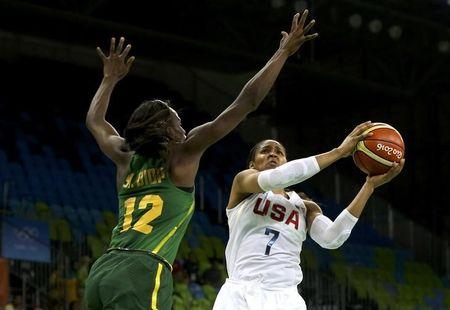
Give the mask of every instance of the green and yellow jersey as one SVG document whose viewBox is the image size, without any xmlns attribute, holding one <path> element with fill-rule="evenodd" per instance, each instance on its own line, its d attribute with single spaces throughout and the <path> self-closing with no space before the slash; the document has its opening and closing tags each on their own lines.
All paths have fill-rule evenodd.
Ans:
<svg viewBox="0 0 450 310">
<path fill-rule="evenodd" d="M 159 158 L 150 158 L 135 154 L 132 157 L 129 170 L 121 189 L 118 194 L 119 202 L 119 211 L 118 224 L 113 230 L 110 248 L 123 248 L 150 252 L 157 255 L 172 264 L 176 256 L 178 249 L 194 210 L 194 193 L 181 190 L 171 182 L 163 160 Z"/>
</svg>

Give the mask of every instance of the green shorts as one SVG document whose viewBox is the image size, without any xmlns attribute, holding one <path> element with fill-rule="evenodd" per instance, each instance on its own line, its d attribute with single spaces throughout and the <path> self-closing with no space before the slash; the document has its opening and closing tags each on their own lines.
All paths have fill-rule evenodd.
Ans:
<svg viewBox="0 0 450 310">
<path fill-rule="evenodd" d="M 172 306 L 173 281 L 171 272 L 167 266 L 157 259 L 144 252 L 134 252 L 114 250 L 104 254 L 94 263 L 91 269 L 86 283 L 85 296 L 85 308 L 89 310 L 106 309 L 115 309 L 120 310 L 133 309 L 151 309 L 170 310 Z"/>
</svg>

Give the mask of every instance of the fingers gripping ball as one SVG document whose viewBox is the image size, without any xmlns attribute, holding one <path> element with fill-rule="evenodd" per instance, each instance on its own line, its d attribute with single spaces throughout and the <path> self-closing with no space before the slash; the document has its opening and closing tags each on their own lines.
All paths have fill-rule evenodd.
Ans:
<svg viewBox="0 0 450 310">
<path fill-rule="evenodd" d="M 400 162 L 401 159 L 404 158 L 405 150 L 404 142 L 400 134 L 396 129 L 389 125 L 384 123 L 375 123 L 374 126 L 365 131 L 364 133 L 372 132 L 372 136 L 367 136 L 364 140 L 359 141 L 353 153 L 353 158 L 357 167 L 368 175 L 377 175 L 386 173 L 395 162 Z"/>
</svg>

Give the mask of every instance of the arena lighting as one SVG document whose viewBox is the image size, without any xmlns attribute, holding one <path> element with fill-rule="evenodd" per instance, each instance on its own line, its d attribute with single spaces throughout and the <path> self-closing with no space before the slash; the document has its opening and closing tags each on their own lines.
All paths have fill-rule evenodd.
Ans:
<svg viewBox="0 0 450 310">
<path fill-rule="evenodd" d="M 285 4 L 285 0 L 271 0 L 271 4 L 273 8 L 278 9 L 284 6 Z"/>
<path fill-rule="evenodd" d="M 362 18 L 360 14 L 354 14 L 350 16 L 348 21 L 350 26 L 355 29 L 359 29 L 361 27 L 362 23 Z"/>
<path fill-rule="evenodd" d="M 377 34 L 381 31 L 383 27 L 382 23 L 379 19 L 375 19 L 371 21 L 370 20 L 369 25 L 368 23 L 369 29 L 372 33 Z"/>
<path fill-rule="evenodd" d="M 388 31 L 389 35 L 393 40 L 397 40 L 401 37 L 402 33 L 402 29 L 401 27 L 397 25 L 394 25 L 390 27 Z"/>
<path fill-rule="evenodd" d="M 441 40 L 443 41 L 439 41 L 438 46 L 439 53 L 440 52 L 444 54 L 448 53 L 450 50 L 450 42 L 446 40 Z"/>
<path fill-rule="evenodd" d="M 302 12 L 306 9 L 308 8 L 308 4 L 307 1 L 301 0 L 297 1 L 295 1 L 294 4 L 294 8 L 296 12 Z"/>
</svg>

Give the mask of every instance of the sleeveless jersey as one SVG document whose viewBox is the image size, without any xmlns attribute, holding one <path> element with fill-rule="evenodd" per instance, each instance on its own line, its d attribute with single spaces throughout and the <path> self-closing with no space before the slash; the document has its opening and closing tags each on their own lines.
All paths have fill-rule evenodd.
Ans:
<svg viewBox="0 0 450 310">
<path fill-rule="evenodd" d="M 256 281 L 261 282 L 262 286 L 268 288 L 283 288 L 297 285 L 301 282 L 303 277 L 300 265 L 300 255 L 302 244 L 306 237 L 306 208 L 301 198 L 294 192 L 288 192 L 289 198 L 270 192 L 253 194 L 244 200 L 233 209 L 227 209 L 227 213 L 230 236 L 225 252 L 226 256 L 228 274 L 231 280 Z"/>
<path fill-rule="evenodd" d="M 135 154 L 132 158 L 127 175 L 118 195 L 119 203 L 118 225 L 113 229 L 110 247 L 149 251 L 163 258 L 172 264 L 176 256 L 178 249 L 194 210 L 194 194 L 182 190 L 175 186 L 170 180 L 163 160 L 159 158 L 149 158 Z"/>
</svg>

